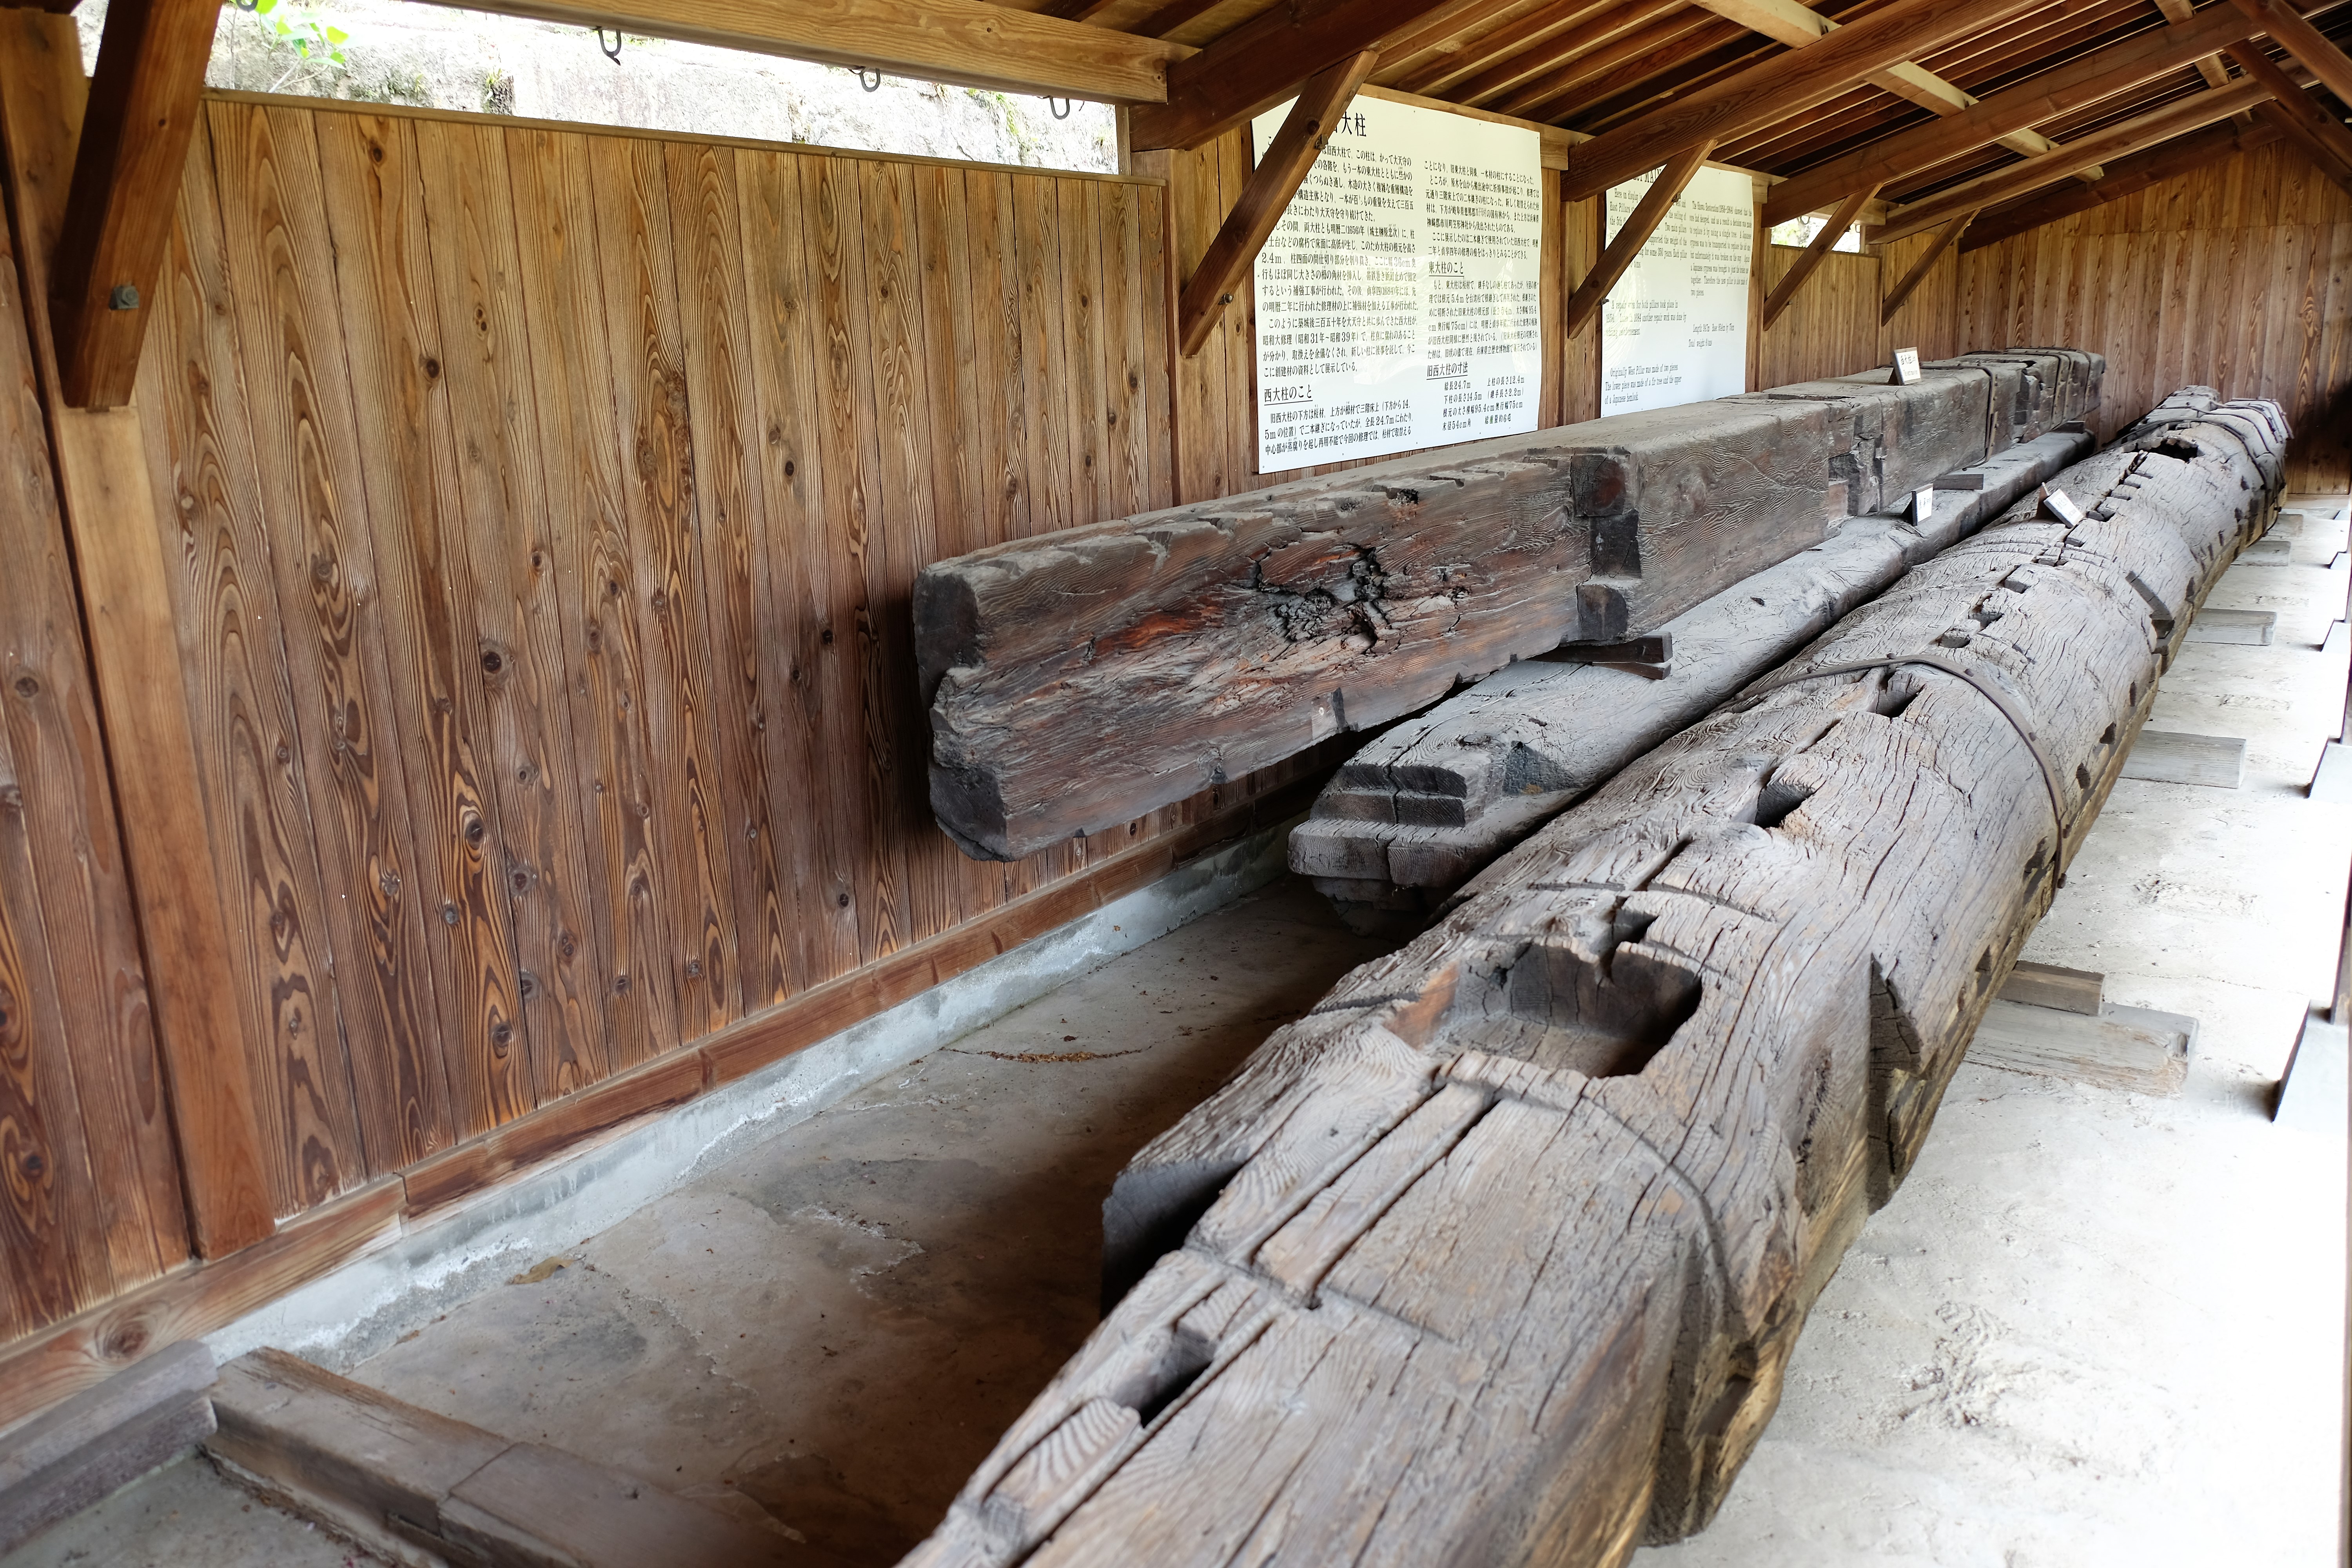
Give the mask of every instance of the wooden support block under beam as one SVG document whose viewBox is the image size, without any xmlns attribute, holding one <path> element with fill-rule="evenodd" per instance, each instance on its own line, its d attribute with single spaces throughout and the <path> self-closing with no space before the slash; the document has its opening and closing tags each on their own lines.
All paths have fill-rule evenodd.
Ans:
<svg viewBox="0 0 2352 1568">
<path fill-rule="evenodd" d="M 1978 215 L 1974 209 L 1956 216 L 1944 226 L 1895 287 L 1887 292 L 1881 310 L 1881 327 L 1889 323 L 1933 268 L 1958 239 Z"/>
<path fill-rule="evenodd" d="M 1575 200 L 1596 195 L 1696 145 L 1718 142 L 1814 107 L 1866 79 L 1870 72 L 1930 50 L 1954 38 L 1995 25 L 2027 6 L 2031 0 L 1900 0 L 1802 50 L 1766 60 L 1687 94 L 1678 96 L 1573 150 L 1564 176 L 1564 199 Z"/>
<path fill-rule="evenodd" d="M 2237 610 L 2209 607 L 2200 611 L 2189 629 L 2186 641 L 2194 642 L 2251 646 L 2269 646 L 2273 640 L 2276 619 L 2276 612 Z"/>
<path fill-rule="evenodd" d="M 2096 1016 L 2102 1007 L 2104 977 L 2101 973 L 2020 960 L 1998 994 L 2005 1001 Z"/>
<path fill-rule="evenodd" d="M 1764 305 L 1761 319 L 1762 330 L 1769 331 L 1853 223 L 1879 187 L 1874 185 L 1851 193 L 1840 205 L 1769 294 Z"/>
<path fill-rule="evenodd" d="M 1181 296 L 1178 310 L 1181 353 L 1186 358 L 1197 354 L 1319 155 L 1328 129 L 1346 110 L 1359 87 L 1378 64 L 1378 52 L 1367 49 L 1318 74 L 1307 82 Z"/>
<path fill-rule="evenodd" d="M 2235 789 L 2242 784 L 2246 743 L 2242 738 L 2205 736 L 2144 729 L 2134 742 L 2119 776 L 2142 781 Z"/>
<path fill-rule="evenodd" d="M 2063 1079 L 2098 1087 L 2160 1096 L 2178 1095 L 2184 1085 L 2198 1031 L 2198 1021 L 2184 1016 L 2107 1004 L 2094 1016 L 1997 998 L 1988 1008 L 1966 1055 L 1972 1064 Z"/>
<path fill-rule="evenodd" d="M 53 321 L 64 400 L 75 408 L 113 408 L 131 400 L 146 325 L 163 270 L 219 8 L 214 0 L 114 0 L 109 8 L 51 272 Z"/>
<path fill-rule="evenodd" d="M 1676 154 L 1664 167 L 1570 299 L 1566 313 L 1563 336 L 1572 339 L 1598 314 L 1608 295 L 1705 162 L 1713 143 L 1705 141 Z"/>
</svg>

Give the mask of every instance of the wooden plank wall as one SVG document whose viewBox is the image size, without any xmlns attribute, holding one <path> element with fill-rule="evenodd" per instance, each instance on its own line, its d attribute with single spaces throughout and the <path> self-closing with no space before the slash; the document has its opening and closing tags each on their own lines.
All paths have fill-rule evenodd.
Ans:
<svg viewBox="0 0 2352 1568">
<path fill-rule="evenodd" d="M 924 797 L 928 737 L 908 646 L 911 575 L 927 560 L 1170 501 L 1162 187 L 1149 181 L 1048 174 L 223 96 L 207 100 L 141 395 L 184 660 L 250 1054 L 266 1103 L 273 1202 L 289 1215 L 424 1161 L 1014 904 L 1217 808 L 1206 796 L 1013 867 L 969 862 L 935 829 Z"/>
<path fill-rule="evenodd" d="M 137 929 L 78 599 L 28 339 L 13 239 L 0 224 L 0 448 L 10 455 L 10 480 L 0 490 L 0 1343 L 109 1300 L 188 1263 L 190 1237 Z"/>
<path fill-rule="evenodd" d="M 2352 197 L 2316 171 L 2298 150 L 2276 142 L 2185 174 L 2121 199 L 1963 255 L 1959 303 L 1963 334 L 1983 342 L 2077 342 L 2097 347 L 2108 357 L 2098 434 L 2110 436 L 2183 383 L 2212 384 L 2227 397 L 2268 397 L 2283 404 L 2294 428 L 2287 484 L 2290 492 L 2342 493 L 2352 488 L 2347 388 L 2352 388 Z"/>
</svg>

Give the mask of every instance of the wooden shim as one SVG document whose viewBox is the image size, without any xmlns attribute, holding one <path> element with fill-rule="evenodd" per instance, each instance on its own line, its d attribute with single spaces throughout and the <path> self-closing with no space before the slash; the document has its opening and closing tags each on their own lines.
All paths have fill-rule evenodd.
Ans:
<svg viewBox="0 0 2352 1568">
<path fill-rule="evenodd" d="M 2202 611 L 2189 630 L 2189 640 L 2197 642 L 2268 647 L 2273 641 L 2277 616 L 2275 612 L 2208 608 Z"/>
<path fill-rule="evenodd" d="M 690 1568 L 828 1563 L 831 1556 L 744 1525 L 618 1470 L 538 1444 L 521 1443 L 410 1405 L 273 1349 L 262 1349 L 224 1366 L 215 1401 L 220 1426 L 206 1447 L 239 1476 L 274 1500 L 396 1561 L 414 1561 L 417 1548 L 480 1568 L 628 1568 L 656 1562 Z"/>
<path fill-rule="evenodd" d="M 1441 900 L 1502 853 L 1613 775 L 1636 756 L 1696 719 L 1922 562 L 1976 529 L 2091 449 L 2087 437 L 2052 435 L 2000 454 L 1984 468 L 1987 488 L 1939 495 L 1937 511 L 1926 531 L 1882 516 L 1853 521 L 1822 544 L 1734 584 L 1668 624 L 1678 658 L 1665 679 L 1650 684 L 1609 668 L 1573 668 L 1525 660 L 1366 743 L 1319 794 L 1311 816 L 1290 837 L 1291 869 L 1312 878 L 1349 925 L 1364 931 L 1417 926 Z"/>
<path fill-rule="evenodd" d="M 2099 973 L 2020 960 L 2004 983 L 1999 996 L 2004 1001 L 2047 1009 L 2055 1009 L 2096 1016 L 2102 1005 L 2104 976 Z"/>
<path fill-rule="evenodd" d="M 2005 993 L 1989 1006 L 1968 1049 L 1968 1059 L 1975 1064 L 2152 1095 L 2171 1096 L 2181 1092 L 2198 1033 L 2198 1020 L 2179 1015 L 2106 1003 L 2090 1014 L 2021 1003 Z"/>
<path fill-rule="evenodd" d="M 2141 781 L 2234 789 L 2242 784 L 2246 742 L 2242 739 L 2143 730 L 2125 764 L 2122 776 Z"/>
<path fill-rule="evenodd" d="M 1681 732 L 1475 880 L 1433 931 L 1346 976 L 1307 1016 L 1276 1032 L 1230 1082 L 1130 1162 L 1106 1205 L 1107 1319 L 1012 1427 L 906 1568 L 1058 1568 L 1108 1560 L 1150 1568 L 1267 1562 L 1622 1563 L 1638 1542 L 1676 1540 L 1706 1523 L 1766 1426 L 1807 1310 L 1871 1209 L 1914 1167 L 1946 1085 L 2111 784 L 2176 636 L 2213 581 L 2201 554 L 2245 539 L 2222 464 L 2133 449 L 2097 455 L 2056 477 L 2086 510 L 2078 525 L 2039 520 L 2029 503 L 1921 566 L 1782 668 L 1782 682 Z M 1910 663 L 1830 675 L 1858 660 L 1908 659 L 1933 647 L 1962 674 Z"/>
<path fill-rule="evenodd" d="M 1997 379 L 1978 366 L 1953 364 L 1905 389 L 1833 381 L 1466 445 L 1235 497 L 1006 543 L 924 568 L 914 592 L 915 647 L 932 721 L 931 803 L 943 828 L 971 856 L 1017 860 L 1080 832 L 1108 827 L 1295 753 L 1332 734 L 1382 724 L 1510 661 L 1560 644 L 1640 636 L 1718 590 L 1822 539 L 1829 519 L 1875 509 L 1879 489 L 1979 461 L 2011 432 L 1987 406 Z M 2029 363 L 2073 366 L 2044 379 L 2053 412 L 2094 399 L 2095 356 L 2028 351 Z"/>
</svg>

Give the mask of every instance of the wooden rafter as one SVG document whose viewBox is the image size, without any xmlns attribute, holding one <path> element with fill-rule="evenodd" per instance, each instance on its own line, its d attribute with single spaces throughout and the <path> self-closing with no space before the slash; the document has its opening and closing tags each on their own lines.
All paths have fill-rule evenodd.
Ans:
<svg viewBox="0 0 2352 1568">
<path fill-rule="evenodd" d="M 214 0 L 117 0 L 109 9 L 52 271 L 57 350 L 64 398 L 74 408 L 111 408 L 130 401 L 152 300 L 164 265 L 180 183 L 194 127 L 218 7 Z"/>
<path fill-rule="evenodd" d="M 1131 145 L 1140 151 L 1194 148 L 1298 92 L 1307 80 L 1367 49 L 1376 49 L 1388 35 L 1407 27 L 1445 4 L 1445 0 L 1343 0 L 1314 9 L 1297 0 L 1285 0 L 1171 69 L 1165 102 L 1138 110 L 1130 123 Z"/>
<path fill-rule="evenodd" d="M 1811 46 L 1835 30 L 1839 24 L 1795 0 L 1696 0 L 1707 9 L 1796 49 Z M 1865 80 L 1943 118 L 1960 114 L 1979 101 L 1971 95 L 1915 62 L 1903 61 L 1866 74 Z M 2002 144 L 2029 156 L 2048 151 L 2052 143 L 2032 130 L 2019 129 L 1998 138 Z"/>
<path fill-rule="evenodd" d="M 1876 70 L 1919 54 L 1976 28 L 1990 26 L 2023 8 L 2032 0 L 1900 0 L 1801 51 L 1759 62 L 1706 89 L 1672 100 L 1576 149 L 1564 177 L 1567 200 L 1593 195 L 1702 142 L 1707 144 L 1811 108 Z"/>
<path fill-rule="evenodd" d="M 2284 0 L 2235 0 L 2236 7 L 2347 105 L 2352 105 L 2352 59 Z"/>
<path fill-rule="evenodd" d="M 2233 121 L 2202 130 L 2111 165 L 2107 175 L 2095 184 L 2052 191 L 1983 215 L 1968 230 L 1959 247 L 1963 254 L 1994 245 L 2016 235 L 2136 194 L 2194 169 L 2277 141 L 2281 133 L 2272 125 L 2259 122 L 2242 129 Z"/>
<path fill-rule="evenodd" d="M 1614 238 L 1608 243 L 1591 272 L 1572 294 L 1565 314 L 1564 337 L 1573 338 L 1598 314 L 1608 295 L 1664 219 L 1674 204 L 1706 161 L 1711 145 L 1704 142 L 1679 153 L 1664 166 Z"/>
<path fill-rule="evenodd" d="M 1578 4 L 1538 9 L 1475 38 L 1458 40 L 1444 51 L 1406 62 L 1390 84 L 1420 93 L 1444 93 L 1463 80 L 1522 56 L 1538 59 L 1521 76 L 1545 68 L 1542 48 L 1563 38 L 1580 37 L 1595 18 L 1632 8 L 1652 16 L 1674 8 L 1673 0 L 1649 0 L 1648 6 L 1623 7 L 1610 0 L 1580 0 Z M 1394 53 L 1384 57 L 1395 65 Z"/>
<path fill-rule="evenodd" d="M 1892 211 L 1882 227 L 1865 237 L 1873 243 L 1884 243 L 1925 231 L 1963 212 L 1974 212 L 2028 194 L 2091 166 L 2140 151 L 2267 100 L 2268 89 L 2254 82 L 2240 82 L 2224 89 L 2206 90 L 2059 146 L 2054 152 L 1980 175 L 1935 195 Z"/>
<path fill-rule="evenodd" d="M 2227 71 L 2218 54 L 2200 57 L 2193 65 L 2209 87 L 2225 86 L 2228 79 Z M 2158 11 L 2168 22 L 2177 23 L 2188 21 L 2194 14 L 2191 0 L 2155 0 Z"/>
<path fill-rule="evenodd" d="M 1316 75 L 1304 87 L 1181 295 L 1178 307 L 1179 338 L 1182 356 L 1196 354 L 1314 164 L 1331 126 L 1377 65 L 1379 52 L 1367 49 Z"/>
<path fill-rule="evenodd" d="M 1763 216 L 1768 225 L 1780 223 L 1833 203 L 1856 188 L 1892 181 L 1992 143 L 2005 130 L 2047 122 L 2179 68 L 2247 35 L 2252 26 L 2227 8 L 2203 12 L 2194 20 L 2142 34 L 1986 98 L 1958 116 L 1914 126 L 1780 183 L 1768 195 Z"/>
<path fill-rule="evenodd" d="M 465 0 L 469 7 L 577 26 L 615 27 L 631 34 L 702 43 L 985 89 L 1139 104 L 1164 102 L 1171 67 L 1197 52 L 1182 46 L 1078 21 L 969 0 Z"/>
<path fill-rule="evenodd" d="M 1958 240 L 1978 215 L 1972 208 L 1955 216 L 1937 232 L 1935 238 L 1896 285 L 1885 294 L 1882 306 L 1880 323 L 1882 327 L 1888 324 L 1941 258 Z"/>
<path fill-rule="evenodd" d="M 1820 232 L 1814 237 L 1767 299 L 1762 310 L 1761 327 L 1768 331 L 1857 218 L 1874 192 L 1874 188 L 1850 195 L 1834 211 Z"/>
<path fill-rule="evenodd" d="M 1546 120 L 1572 112 L 1607 115 L 1611 89 L 1641 94 L 1641 102 L 1655 96 L 1657 84 L 1692 61 L 1753 38 L 1745 28 L 1721 18 L 1686 11 L 1667 16 L 1554 69 L 1496 100 L 1492 106 L 1506 112 Z"/>
<path fill-rule="evenodd" d="M 2315 149 L 2320 165 L 2341 184 L 2352 176 L 2352 132 L 2330 114 L 2257 44 L 2249 42 L 2232 46 L 2226 53 L 2248 77 L 2270 90 L 2277 114 L 2291 123 L 2280 123 L 2272 114 L 2263 114 L 2309 150 Z"/>
</svg>

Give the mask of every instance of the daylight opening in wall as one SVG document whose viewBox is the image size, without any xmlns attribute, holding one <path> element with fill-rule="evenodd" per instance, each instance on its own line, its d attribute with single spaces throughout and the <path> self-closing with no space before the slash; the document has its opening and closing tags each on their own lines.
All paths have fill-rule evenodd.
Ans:
<svg viewBox="0 0 2352 1568">
<path fill-rule="evenodd" d="M 1770 244 L 1801 248 L 1810 245 L 1830 220 L 1825 215 L 1812 214 L 1774 226 L 1768 232 Z M 1855 223 L 1831 247 L 1837 251 L 1853 253 L 1861 250 L 1861 226 Z"/>
<path fill-rule="evenodd" d="M 257 0 L 251 9 L 240 0 L 223 9 L 205 79 L 209 88 L 509 115 L 531 119 L 1096 173 L 1117 172 L 1114 112 L 1107 104 L 1033 97 L 885 76 L 869 93 L 855 70 L 720 47 L 605 32 L 618 57 L 608 56 L 593 29 L 398 0 Z M 92 69 L 107 8 L 104 0 L 85 0 L 76 10 L 87 69 Z"/>
</svg>

